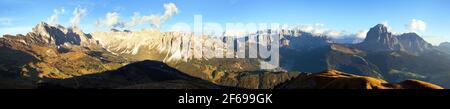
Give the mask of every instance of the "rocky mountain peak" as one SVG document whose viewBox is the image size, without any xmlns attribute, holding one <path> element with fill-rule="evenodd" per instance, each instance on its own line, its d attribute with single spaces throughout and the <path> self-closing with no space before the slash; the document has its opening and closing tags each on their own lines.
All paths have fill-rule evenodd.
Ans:
<svg viewBox="0 0 450 109">
<path fill-rule="evenodd" d="M 450 53 L 450 42 L 443 42 L 441 43 L 439 44 L 441 45 L 437 46 L 438 49 L 445 52 Z"/>
<path fill-rule="evenodd" d="M 376 25 L 377 26 L 371 28 L 367 34 L 367 36 L 364 42 L 374 42 L 389 43 L 391 41 L 396 41 L 394 40 L 393 40 L 393 36 L 391 32 L 388 31 L 387 27 L 382 24 L 380 24 Z"/>
<path fill-rule="evenodd" d="M 450 49 L 450 42 L 444 42 L 440 43 L 439 47 L 449 47 Z"/>
<path fill-rule="evenodd" d="M 417 34 L 415 33 L 406 33 L 399 35 L 395 35 L 388 31 L 388 29 L 385 25 L 381 24 L 379 24 L 370 29 L 370 30 L 367 34 L 366 38 L 361 44 L 360 42 L 360 47 L 366 50 L 367 51 L 402 51 L 407 52 L 413 54 L 419 54 L 423 52 L 432 48 L 431 44 L 427 42 Z"/>
<path fill-rule="evenodd" d="M 406 33 L 398 36 L 398 38 L 404 49 L 411 53 L 417 54 L 423 52 L 432 48 L 432 46 L 431 44 L 427 42 L 417 34 L 415 33 Z"/>
<path fill-rule="evenodd" d="M 385 33 L 389 32 L 387 26 L 386 26 L 383 24 L 378 24 L 371 29 L 371 30 L 376 31 L 380 33 Z"/>
<path fill-rule="evenodd" d="M 39 42 L 47 44 L 54 44 L 58 46 L 60 45 L 67 44 L 78 45 L 87 46 L 91 46 L 91 44 L 95 44 L 95 41 L 88 35 L 83 32 L 78 28 L 74 27 L 75 28 L 65 28 L 64 26 L 58 25 L 50 25 L 44 22 L 39 22 L 32 30 L 32 32 L 28 33 L 28 35 Z"/>
<path fill-rule="evenodd" d="M 365 40 L 361 43 L 366 49 L 378 51 L 383 50 L 396 50 L 401 49 L 401 46 L 399 46 L 399 42 L 397 38 L 392 33 L 388 31 L 388 29 L 385 25 L 381 24 L 379 24 L 374 27 L 370 29 L 366 36 Z"/>
</svg>

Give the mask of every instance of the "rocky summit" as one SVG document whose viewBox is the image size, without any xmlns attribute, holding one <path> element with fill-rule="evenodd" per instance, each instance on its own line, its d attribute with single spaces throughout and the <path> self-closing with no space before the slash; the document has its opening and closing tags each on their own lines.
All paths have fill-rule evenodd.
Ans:
<svg viewBox="0 0 450 109">
<path fill-rule="evenodd" d="M 427 51 L 431 50 L 433 48 L 431 44 L 425 41 L 425 40 L 415 33 L 407 33 L 398 35 L 391 33 L 393 32 L 388 31 L 388 27 L 382 24 L 379 24 L 374 27 L 371 28 L 367 34 L 367 36 L 364 41 L 360 44 L 361 48 L 371 52 L 386 51 L 402 51 L 407 52 L 413 54 L 420 54 Z"/>
</svg>

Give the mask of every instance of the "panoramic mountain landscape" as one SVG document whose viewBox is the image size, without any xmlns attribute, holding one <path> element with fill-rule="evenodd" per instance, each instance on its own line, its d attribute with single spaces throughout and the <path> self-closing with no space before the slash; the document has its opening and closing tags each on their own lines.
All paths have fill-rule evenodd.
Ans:
<svg viewBox="0 0 450 109">
<path fill-rule="evenodd" d="M 420 88 L 439 89 L 443 87 L 449 87 L 449 82 L 446 78 L 450 76 L 450 56 L 444 43 L 439 46 L 433 46 L 414 33 L 395 35 L 388 31 L 386 26 L 379 24 L 370 29 L 365 40 L 360 43 L 352 44 L 343 44 L 335 43 L 325 36 L 315 36 L 309 32 L 297 31 L 301 34 L 277 33 L 282 37 L 280 52 L 280 68 L 273 70 L 259 70 L 260 59 L 191 59 L 187 61 L 177 58 L 173 58 L 173 43 L 171 38 L 183 37 L 180 32 L 168 32 L 162 33 L 157 31 L 121 32 L 117 31 L 87 34 L 76 28 L 66 28 L 60 25 L 54 26 L 41 22 L 28 33 L 24 35 L 19 34 L 15 36 L 7 35 L 0 39 L 1 56 L 1 88 L 97 88 L 102 89 L 115 88 L 138 89 L 211 89 L 234 88 L 263 89 L 317 89 L 324 88 L 351 89 Z M 217 40 L 205 40 L 199 43 L 204 43 Z M 153 37 L 144 38 L 134 34 Z M 323 71 L 329 73 L 318 73 Z M 196 39 L 192 41 L 200 41 Z"/>
<path fill-rule="evenodd" d="M 353 0 L 350 4 L 333 1 L 289 1 L 277 2 L 246 0 L 248 1 L 237 0 L 207 1 L 200 0 L 186 1 L 167 1 L 161 0 L 129 3 L 125 1 L 113 2 L 109 1 L 99 2 L 84 0 L 64 2 L 54 2 L 18 1 L 5 0 L 0 2 L 0 7 L 5 7 L 0 12 L 0 89 L 441 89 L 450 88 L 450 43 L 448 21 L 446 2 L 440 1 L 431 2 L 415 1 L 406 3 L 398 1 L 386 3 L 386 7 L 380 8 L 379 2 L 371 1 L 361 2 Z M 412 6 L 420 5 L 423 7 L 402 7 L 407 5 Z"/>
</svg>

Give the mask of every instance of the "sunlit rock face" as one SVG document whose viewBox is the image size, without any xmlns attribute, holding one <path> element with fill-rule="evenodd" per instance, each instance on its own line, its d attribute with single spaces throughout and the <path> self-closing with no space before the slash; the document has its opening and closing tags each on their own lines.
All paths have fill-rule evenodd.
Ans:
<svg viewBox="0 0 450 109">
<path fill-rule="evenodd" d="M 194 58 L 207 59 L 214 58 L 212 57 L 208 57 L 207 51 L 215 51 L 211 53 L 213 53 L 214 57 L 225 51 L 224 46 L 224 42 L 219 38 L 210 37 L 204 36 L 195 36 L 194 34 L 178 32 L 166 32 L 162 33 L 157 30 L 147 30 L 143 30 L 135 32 L 96 32 L 92 33 L 93 38 L 99 42 L 101 46 L 111 52 L 118 54 L 125 55 L 129 55 L 139 60 L 144 59 L 162 60 L 166 62 L 177 61 L 186 61 Z"/>
<path fill-rule="evenodd" d="M 92 39 L 90 35 L 86 34 L 76 27 L 72 28 L 66 28 L 60 25 L 50 25 L 44 22 L 40 22 L 39 24 L 35 26 L 32 30 L 32 32 L 31 32 L 26 35 L 29 36 L 33 38 L 37 41 L 43 43 L 49 44 L 53 44 L 58 46 L 66 44 L 79 45 L 86 47 L 94 47 L 96 46 L 96 42 Z"/>
<path fill-rule="evenodd" d="M 114 69 L 120 67 L 125 61 L 118 56 L 114 56 L 101 48 L 95 40 L 88 34 L 83 33 L 79 28 L 68 28 L 58 25 L 52 25 L 42 22 L 34 27 L 31 32 L 24 35 L 19 34 L 14 36 L 12 35 L 6 35 L 0 39 L 0 72 L 0 76 L 7 78 L 7 80 L 16 80 L 20 84 L 27 84 L 31 87 L 35 86 L 34 82 L 43 81 L 47 79 L 61 78 L 70 78 L 76 76 L 101 72 Z M 15 75 L 13 76 L 4 76 L 7 75 Z"/>
<path fill-rule="evenodd" d="M 418 80 L 407 80 L 397 83 L 390 83 L 382 79 L 364 76 L 355 75 L 342 72 L 334 70 L 327 70 L 322 72 L 311 74 L 304 73 L 291 80 L 290 80 L 275 87 L 278 89 L 443 89 L 443 87 L 430 83 Z"/>
</svg>

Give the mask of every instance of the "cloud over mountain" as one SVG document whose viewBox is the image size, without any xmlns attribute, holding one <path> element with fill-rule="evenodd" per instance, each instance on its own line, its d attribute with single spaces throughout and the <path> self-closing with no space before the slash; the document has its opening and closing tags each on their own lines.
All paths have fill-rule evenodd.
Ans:
<svg viewBox="0 0 450 109">
<path fill-rule="evenodd" d="M 360 31 L 356 33 L 356 37 L 361 38 L 365 38 L 367 34 L 368 30 L 364 30 Z"/>
<path fill-rule="evenodd" d="M 393 30 L 389 23 L 389 21 L 384 21 L 380 23 L 385 26 L 387 29 L 387 31 L 393 32 Z"/>
<path fill-rule="evenodd" d="M 116 12 L 110 12 L 106 14 L 104 19 L 101 19 L 97 20 L 96 25 L 98 27 L 120 28 L 130 28 L 134 27 L 138 25 L 149 23 L 152 27 L 157 28 L 159 29 L 161 25 L 169 19 L 174 15 L 178 13 L 178 9 L 176 5 L 173 3 L 168 3 L 163 5 L 165 10 L 163 15 L 152 14 L 150 15 L 141 15 L 140 12 L 134 12 L 133 16 L 131 17 L 131 21 L 125 22 L 127 21 L 121 21 L 120 18 L 120 14 Z"/>
<path fill-rule="evenodd" d="M 85 16 L 87 13 L 87 9 L 83 8 L 75 8 L 75 10 L 73 12 L 73 16 L 70 20 L 70 23 L 71 27 L 77 27 L 79 23 L 81 18 Z"/>
<path fill-rule="evenodd" d="M 174 15 L 178 13 L 178 10 L 177 6 L 173 3 L 166 3 L 168 4 L 164 4 L 165 11 L 163 15 L 158 15 L 154 14 L 146 16 L 141 16 L 139 12 L 135 12 L 133 18 L 132 16 L 132 20 L 126 24 L 126 27 L 132 27 L 140 24 L 149 23 L 155 28 L 160 28 L 161 24 L 163 24 L 165 21 L 169 19 Z"/>
<path fill-rule="evenodd" d="M 303 32 L 307 32 L 317 35 L 325 35 L 336 38 L 340 37 L 345 35 L 347 33 L 344 31 L 333 30 L 331 29 L 325 28 L 325 24 L 319 23 L 315 23 L 317 24 L 313 24 L 299 25 L 297 26 L 298 30 L 305 31 Z"/>
<path fill-rule="evenodd" d="M 426 22 L 425 22 L 421 20 L 415 19 L 411 19 L 413 20 L 410 20 L 409 24 L 405 25 L 407 30 L 411 32 L 424 32 L 426 30 L 427 26 Z"/>
<path fill-rule="evenodd" d="M 97 20 L 96 25 L 98 27 L 104 26 L 114 28 L 123 28 L 124 26 L 123 22 L 120 21 L 120 17 L 119 13 L 115 12 L 110 12 L 106 14 L 104 19 Z"/>
<path fill-rule="evenodd" d="M 64 13 L 65 13 L 65 9 L 63 8 L 59 9 L 55 9 L 53 10 L 53 14 L 47 19 L 47 23 L 48 23 L 52 25 L 58 24 L 58 20 L 60 15 Z"/>
</svg>

